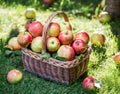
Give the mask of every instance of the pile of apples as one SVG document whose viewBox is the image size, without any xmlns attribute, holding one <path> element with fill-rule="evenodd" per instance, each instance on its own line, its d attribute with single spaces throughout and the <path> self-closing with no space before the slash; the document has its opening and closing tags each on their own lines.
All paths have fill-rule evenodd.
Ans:
<svg viewBox="0 0 120 94">
<path fill-rule="evenodd" d="M 46 44 L 47 52 L 52 53 L 50 54 L 55 53 L 57 53 L 58 56 L 61 57 L 65 58 L 67 60 L 71 60 L 75 59 L 75 55 L 78 55 L 84 53 L 87 49 L 89 40 L 89 36 L 87 32 L 83 31 L 77 32 L 74 36 L 72 32 L 73 31 L 67 30 L 61 31 L 60 25 L 56 22 L 51 22 L 49 25 L 47 33 Z M 30 45 L 30 48 L 33 52 L 40 53 L 42 52 L 42 40 L 43 26 L 40 21 L 34 21 L 28 20 L 25 25 L 26 29 L 26 31 L 25 32 L 21 32 L 18 36 L 18 42 L 21 46 L 26 47 L 29 45 Z"/>
<path fill-rule="evenodd" d="M 46 44 L 45 43 L 47 51 L 47 52 L 51 54 L 56 53 L 57 53 L 58 57 L 61 57 L 66 59 L 67 60 L 71 60 L 75 59 L 75 55 L 79 55 L 84 53 L 87 49 L 88 48 L 88 44 L 89 40 L 90 40 L 89 35 L 86 31 L 82 31 L 78 32 L 75 34 L 74 35 L 72 31 L 65 29 L 67 30 L 62 31 L 60 26 L 59 23 L 55 22 L 51 22 L 49 25 L 47 33 Z M 27 9 L 25 15 L 26 18 L 28 19 L 25 24 L 26 31 L 18 34 L 17 39 L 18 43 L 23 47 L 29 47 L 33 52 L 40 53 L 42 52 L 42 37 L 43 29 L 44 25 L 39 21 L 35 20 L 33 22 L 32 18 L 33 20 L 36 16 L 35 15 L 35 10 L 31 9 Z"/>
</svg>

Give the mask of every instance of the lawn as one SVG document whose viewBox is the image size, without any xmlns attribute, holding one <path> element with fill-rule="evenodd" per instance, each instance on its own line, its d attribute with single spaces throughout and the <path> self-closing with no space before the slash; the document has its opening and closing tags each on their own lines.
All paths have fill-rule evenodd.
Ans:
<svg viewBox="0 0 120 94">
<path fill-rule="evenodd" d="M 91 17 L 91 16 L 95 14 L 95 10 L 98 4 L 99 0 L 89 0 L 89 1 L 90 2 L 83 2 L 88 0 L 83 0 L 74 7 L 71 5 L 75 3 L 74 2 L 70 0 L 64 1 L 66 0 L 64 0 L 60 3 L 54 3 L 54 5 L 43 5 L 41 1 L 39 2 L 36 0 L 31 4 L 32 0 L 29 0 L 29 2 L 21 2 L 24 0 L 13 2 L 9 2 L 9 0 L 1 0 L 0 3 L 1 3 L 0 8 L 0 94 L 119 94 L 120 82 L 120 71 L 115 64 L 113 60 L 113 58 L 114 54 L 120 51 L 120 20 L 113 20 L 109 23 L 103 24 L 98 21 L 99 20 Z M 100 32 L 104 33 L 106 39 L 105 44 L 104 46 L 96 47 L 92 47 L 92 54 L 91 52 L 88 68 L 88 75 L 91 75 L 95 77 L 101 81 L 101 87 L 99 90 L 95 91 L 88 91 L 81 86 L 81 83 L 84 77 L 82 77 L 76 81 L 72 84 L 68 85 L 58 83 L 45 80 L 37 76 L 26 71 L 23 67 L 21 55 L 21 51 L 12 51 L 12 52 L 7 49 L 4 48 L 10 38 L 14 36 L 17 36 L 18 33 L 24 31 L 24 25 L 26 21 L 25 16 L 24 18 L 25 9 L 29 7 L 34 7 L 37 11 L 37 20 L 41 21 L 43 25 L 51 13 L 58 10 L 58 9 L 61 10 L 65 11 L 68 16 L 70 20 L 70 22 L 73 28 L 73 33 L 75 33 L 81 30 L 84 30 L 88 32 L 90 36 L 95 32 Z M 16 84 L 9 84 L 7 81 L 6 77 L 7 73 L 12 69 L 17 69 L 21 70 L 23 74 L 23 78 L 21 82 Z M 63 18 L 59 16 L 54 19 L 55 21 L 60 23 L 61 26 L 63 26 L 62 29 L 64 29 L 63 23 L 64 22 Z M 91 46 L 91 42 L 89 42 L 90 47 Z M 68 6 L 65 6 L 67 2 Z M 58 8 L 57 6 L 60 4 Z M 79 6 L 80 8 L 77 7 Z"/>
</svg>

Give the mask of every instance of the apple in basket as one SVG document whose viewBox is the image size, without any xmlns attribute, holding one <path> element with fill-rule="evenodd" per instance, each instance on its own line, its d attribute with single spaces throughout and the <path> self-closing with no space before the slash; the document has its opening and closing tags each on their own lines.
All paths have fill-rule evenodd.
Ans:
<svg viewBox="0 0 120 94">
<path fill-rule="evenodd" d="M 120 64 L 120 52 L 117 52 L 114 56 L 114 60 L 115 64 Z"/>
<path fill-rule="evenodd" d="M 32 22 L 32 20 L 27 20 L 25 24 L 25 28 L 27 32 L 28 30 L 29 26 Z"/>
<path fill-rule="evenodd" d="M 87 48 L 87 45 L 83 40 L 79 39 L 75 39 L 72 45 L 72 47 L 74 50 L 76 54 L 80 54 L 85 52 Z"/>
<path fill-rule="evenodd" d="M 47 39 L 47 50 L 50 52 L 55 52 L 59 49 L 60 45 L 60 40 L 59 42 L 58 38 L 54 37 L 50 37 L 48 38 Z"/>
<path fill-rule="evenodd" d="M 85 31 L 81 31 L 74 34 L 74 41 L 76 39 L 80 39 L 84 41 L 86 42 L 84 43 L 88 43 L 90 39 L 89 36 L 89 34 Z"/>
<path fill-rule="evenodd" d="M 42 1 L 46 4 L 50 4 L 54 2 L 54 0 L 44 0 Z"/>
<path fill-rule="evenodd" d="M 32 46 L 30 46 L 32 51 L 39 53 L 42 51 L 42 36 L 37 36 L 39 37 L 36 37 L 32 40 L 31 45 Z"/>
<path fill-rule="evenodd" d="M 111 17 L 107 11 L 102 11 L 98 16 L 99 21 L 103 23 L 105 23 L 110 22 L 111 18 Z"/>
<path fill-rule="evenodd" d="M 7 48 L 8 48 L 12 50 L 20 50 L 21 49 L 21 45 L 19 44 L 17 39 L 19 38 L 15 37 L 12 37 L 8 42 L 8 44 L 4 47 Z"/>
<path fill-rule="evenodd" d="M 96 79 L 95 77 L 91 76 L 87 76 L 82 82 L 82 87 L 88 90 L 95 90 L 100 88 L 101 86 L 101 82 Z"/>
<path fill-rule="evenodd" d="M 12 84 L 14 84 L 20 82 L 22 80 L 23 76 L 22 72 L 16 69 L 14 69 L 10 70 L 7 74 L 7 81 Z"/>
<path fill-rule="evenodd" d="M 73 36 L 72 31 L 68 30 L 67 30 L 60 32 L 60 33 L 58 37 L 59 41 L 60 39 L 61 44 L 66 45 L 71 44 L 73 40 Z"/>
<path fill-rule="evenodd" d="M 75 54 L 74 50 L 71 46 L 67 45 L 61 45 L 57 52 L 57 55 L 60 57 L 62 57 L 69 61 L 74 59 L 75 58 Z"/>
<path fill-rule="evenodd" d="M 20 32 L 18 35 L 18 43 L 22 46 L 24 47 L 29 45 L 32 41 L 32 39 L 33 39 L 31 34 L 28 32 Z"/>
<path fill-rule="evenodd" d="M 91 37 L 91 43 L 94 45 L 99 46 L 104 45 L 105 41 L 105 35 L 101 33 L 96 33 L 96 32 L 92 34 Z"/>
<path fill-rule="evenodd" d="M 59 35 L 60 31 L 60 25 L 59 24 L 55 22 L 51 22 L 48 29 L 48 35 L 53 37 L 57 37 Z"/>
<path fill-rule="evenodd" d="M 27 8 L 25 12 L 25 17 L 28 19 L 32 19 L 36 18 L 36 10 L 33 8 Z"/>
<path fill-rule="evenodd" d="M 42 26 L 41 22 L 37 21 L 33 21 L 35 22 L 32 22 L 29 26 L 28 30 L 31 34 L 33 37 L 41 36 L 42 34 L 43 28 L 43 24 Z"/>
</svg>

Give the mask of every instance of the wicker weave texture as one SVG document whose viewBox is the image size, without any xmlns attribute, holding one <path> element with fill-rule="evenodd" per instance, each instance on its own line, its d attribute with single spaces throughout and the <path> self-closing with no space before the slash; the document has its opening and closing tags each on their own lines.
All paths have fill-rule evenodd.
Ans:
<svg viewBox="0 0 120 94">
<path fill-rule="evenodd" d="M 56 60 L 52 58 L 41 58 L 40 54 L 35 53 L 28 49 L 22 49 L 22 57 L 24 68 L 28 71 L 33 73 L 43 78 L 48 79 L 50 80 L 59 82 L 68 84 L 73 82 L 79 78 L 83 73 L 87 71 L 87 68 L 89 60 L 89 54 L 87 51 L 84 57 L 80 60 L 76 59 L 72 61 L 68 62 L 70 61 L 63 62 L 58 60 Z M 64 64 L 59 64 L 62 63 Z"/>
</svg>

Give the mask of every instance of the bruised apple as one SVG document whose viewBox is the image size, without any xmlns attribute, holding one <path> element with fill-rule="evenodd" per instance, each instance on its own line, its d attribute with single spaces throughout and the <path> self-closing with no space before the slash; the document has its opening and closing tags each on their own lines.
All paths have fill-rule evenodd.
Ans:
<svg viewBox="0 0 120 94">
<path fill-rule="evenodd" d="M 114 60 L 115 64 L 120 64 L 120 52 L 117 52 L 114 56 Z"/>
<path fill-rule="evenodd" d="M 60 46 L 60 47 L 57 52 L 57 55 L 60 57 L 62 57 L 69 61 L 74 59 L 75 58 L 75 54 L 74 50 L 71 46 L 67 45 L 64 45 Z"/>
<path fill-rule="evenodd" d="M 42 34 L 43 28 L 43 24 L 42 26 L 41 22 L 37 21 L 33 21 L 35 22 L 32 22 L 29 26 L 28 30 L 31 34 L 33 37 L 41 36 Z"/>
<path fill-rule="evenodd" d="M 91 42 L 93 45 L 100 46 L 104 45 L 105 41 L 105 35 L 101 33 L 93 33 L 91 36 Z"/>
<path fill-rule="evenodd" d="M 36 10 L 33 8 L 27 8 L 25 12 L 25 17 L 28 19 L 32 19 L 36 18 Z"/>
<path fill-rule="evenodd" d="M 72 43 L 73 39 L 73 35 L 71 31 L 69 30 L 64 31 L 60 32 L 59 36 L 58 37 L 59 41 L 60 39 L 61 44 L 66 45 L 68 45 Z"/>
<path fill-rule="evenodd" d="M 28 45 L 32 42 L 32 38 L 33 39 L 31 34 L 28 32 L 20 32 L 18 35 L 18 43 L 22 46 L 24 47 Z"/>
<path fill-rule="evenodd" d="M 85 31 L 81 31 L 74 34 L 74 41 L 76 39 L 80 39 L 84 41 L 86 42 L 84 43 L 88 43 L 90 39 L 89 36 L 89 34 Z"/>
<path fill-rule="evenodd" d="M 59 40 L 55 37 L 51 37 L 47 38 L 47 48 L 49 52 L 55 52 L 59 49 L 60 45 L 60 44 Z"/>
<path fill-rule="evenodd" d="M 17 37 L 13 37 L 8 41 L 8 45 L 6 45 L 6 48 L 10 48 L 12 50 L 20 50 L 21 48 L 21 46 L 18 42 L 18 38 Z"/>
<path fill-rule="evenodd" d="M 38 53 L 42 52 L 42 38 L 43 37 L 39 36 L 37 37 L 36 37 L 32 40 L 31 45 L 31 50 Z"/>
<path fill-rule="evenodd" d="M 59 35 L 60 31 L 60 25 L 59 24 L 55 22 L 51 22 L 48 29 L 48 35 L 53 37 L 57 37 Z"/>
<path fill-rule="evenodd" d="M 12 69 L 14 70 L 10 70 L 7 74 L 7 79 L 9 83 L 14 84 L 20 82 L 22 80 L 23 76 L 22 72 L 16 69 Z"/>
<path fill-rule="evenodd" d="M 80 54 L 85 52 L 87 48 L 87 44 L 82 40 L 81 39 L 78 39 L 74 40 L 74 41 L 72 45 L 72 49 L 73 48 L 76 54 Z"/>
</svg>

